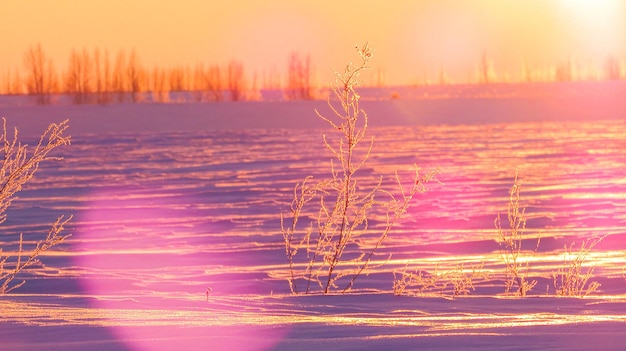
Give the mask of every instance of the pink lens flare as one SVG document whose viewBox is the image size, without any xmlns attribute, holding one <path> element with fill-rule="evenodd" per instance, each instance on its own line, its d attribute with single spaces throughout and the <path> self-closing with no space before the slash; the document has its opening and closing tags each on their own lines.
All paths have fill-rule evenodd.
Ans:
<svg viewBox="0 0 626 351">
<path fill-rule="evenodd" d="M 105 322 L 121 342 L 138 351 L 150 350 L 161 351 L 177 349 L 194 350 L 199 349 L 224 350 L 267 350 L 276 345 L 287 331 L 282 327 L 258 322 L 263 320 L 263 309 L 255 310 L 250 301 L 265 291 L 255 282 L 236 281 L 246 274 L 239 269 L 260 264 L 249 254 L 235 266 L 226 258 L 228 246 L 213 246 L 211 235 L 218 235 L 223 228 L 203 217 L 193 204 L 202 200 L 193 198 L 157 197 L 131 189 L 116 189 L 92 194 L 90 203 L 77 219 L 78 225 L 74 238 L 76 255 L 75 264 L 83 268 L 80 283 L 92 306 L 100 311 Z"/>
</svg>

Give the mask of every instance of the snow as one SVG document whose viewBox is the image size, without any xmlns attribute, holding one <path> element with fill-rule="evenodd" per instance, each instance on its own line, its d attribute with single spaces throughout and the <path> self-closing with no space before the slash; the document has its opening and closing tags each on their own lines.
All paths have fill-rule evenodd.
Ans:
<svg viewBox="0 0 626 351">
<path fill-rule="evenodd" d="M 394 88 L 367 88 L 362 92 L 363 98 L 361 106 L 371 116 L 370 123 L 372 127 L 451 124 L 477 125 L 532 121 L 536 122 L 547 121 L 564 122 L 614 119 L 623 120 L 623 112 L 626 108 L 626 82 L 617 81 L 613 82 L 584 82 L 516 85 L 512 84 L 496 85 L 490 90 L 473 85 L 465 86 L 402 87 Z M 314 109 L 329 112 L 326 101 L 322 100 L 306 101 L 258 101 L 203 103 L 188 102 L 160 103 L 123 103 L 104 105 L 73 105 L 68 102 L 50 106 L 33 106 L 30 98 L 22 96 L 0 96 L 0 116 L 9 117 L 9 125 L 15 123 L 23 135 L 38 135 L 49 123 L 72 118 L 72 133 L 117 133 L 212 130 L 260 128 L 325 128 L 324 122 L 315 117 Z M 399 92 L 400 99 L 390 99 L 393 92 Z"/>
<path fill-rule="evenodd" d="M 22 139 L 33 140 L 49 123 L 69 118 L 73 144 L 57 153 L 66 159 L 44 164 L 10 209 L 1 242 L 5 253 L 15 250 L 17 233 L 36 240 L 59 214 L 74 214 L 69 241 L 41 258 L 45 264 L 24 274 L 27 284 L 0 299 L 2 350 L 345 350 L 591 350 L 622 350 L 626 342 L 626 280 L 623 276 L 626 262 L 625 131 L 623 88 L 612 83 L 604 90 L 594 83 L 584 87 L 561 85 L 558 96 L 526 93 L 522 98 L 501 87 L 496 96 L 476 97 L 476 93 L 437 92 L 449 98 L 423 99 L 423 90 L 398 90 L 400 99 L 386 99 L 391 90 L 365 91 L 361 107 L 367 111 L 376 143 L 365 175 L 391 174 L 417 163 L 424 171 L 439 167 L 441 184 L 435 184 L 413 204 L 406 217 L 381 248 L 379 260 L 391 259 L 359 279 L 353 293 L 291 296 L 286 280 L 287 268 L 278 215 L 288 209 L 293 186 L 305 176 L 327 177 L 329 156 L 321 148 L 321 134 L 329 132 L 313 111 L 328 112 L 325 101 L 139 104 L 31 106 L 23 97 L 1 97 L 0 112 L 10 126 L 17 125 Z M 501 263 L 493 220 L 498 212 L 504 214 L 515 167 L 523 180 L 522 199 L 527 207 L 529 235 L 542 234 L 540 249 L 531 258 L 531 277 L 539 282 L 528 298 L 505 297 Z M 395 296 L 392 292 L 393 273 L 408 267 L 431 271 L 452 268 L 456 263 L 483 264 L 491 279 L 479 283 L 469 296 Z M 593 251 L 588 264 L 596 266 L 594 280 L 603 284 L 598 292 L 585 298 L 555 298 L 551 273 L 562 260 L 563 246 L 598 234 L 609 234 Z"/>
</svg>

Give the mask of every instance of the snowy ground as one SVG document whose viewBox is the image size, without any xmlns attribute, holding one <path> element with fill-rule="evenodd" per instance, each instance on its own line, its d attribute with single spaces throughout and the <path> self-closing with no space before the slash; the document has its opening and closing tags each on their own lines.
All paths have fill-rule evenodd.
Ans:
<svg viewBox="0 0 626 351">
<path fill-rule="evenodd" d="M 439 168 L 441 184 L 433 184 L 429 192 L 417 199 L 406 218 L 381 249 L 382 256 L 392 258 L 359 280 L 352 294 L 295 296 L 288 292 L 286 260 L 277 215 L 287 210 L 293 185 L 307 175 L 327 176 L 328 156 L 320 149 L 321 134 L 328 132 L 312 110 L 326 111 L 324 102 L 256 102 L 205 104 L 150 104 L 95 106 L 64 105 L 36 107 L 15 98 L 0 98 L 0 114 L 19 127 L 22 138 L 32 139 L 50 122 L 70 118 L 72 145 L 60 151 L 65 161 L 46 164 L 20 195 L 3 226 L 2 246 L 5 254 L 16 250 L 16 234 L 23 232 L 34 241 L 59 214 L 73 214 L 70 241 L 41 258 L 46 265 L 26 273 L 27 285 L 0 299 L 0 337 L 2 350 L 437 350 L 458 349 L 481 350 L 622 350 L 626 342 L 626 211 L 625 100 L 613 84 L 604 91 L 595 85 L 582 95 L 538 96 L 483 98 L 461 96 L 454 99 L 407 99 L 404 91 L 397 100 L 368 99 L 361 106 L 368 111 L 376 144 L 366 174 L 388 174 L 416 163 L 425 170 Z M 541 248 L 532 258 L 531 276 L 539 282 L 528 298 L 504 297 L 500 257 L 493 222 L 497 213 L 504 213 L 515 167 L 524 181 L 522 196 L 528 208 L 529 234 L 542 236 Z M 491 278 L 477 283 L 476 288 L 468 297 L 392 295 L 393 274 L 407 265 L 429 271 L 453 267 L 456 263 L 481 264 Z M 562 259 L 562 245 L 587 239 L 597 234 L 608 235 L 591 253 L 588 264 L 595 267 L 594 279 L 603 285 L 594 295 L 584 298 L 555 298 L 551 274 Z"/>
</svg>

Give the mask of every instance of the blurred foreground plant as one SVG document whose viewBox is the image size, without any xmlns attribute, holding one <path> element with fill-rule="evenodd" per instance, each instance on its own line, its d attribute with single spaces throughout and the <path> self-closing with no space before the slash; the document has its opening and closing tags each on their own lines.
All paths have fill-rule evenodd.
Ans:
<svg viewBox="0 0 626 351">
<path fill-rule="evenodd" d="M 359 106 L 360 95 L 354 90 L 360 83 L 359 76 L 362 71 L 369 68 L 367 64 L 373 56 L 373 50 L 366 44 L 357 49 L 362 62 L 357 67 L 349 63 L 343 72 L 336 72 L 336 80 L 333 89 L 334 96 L 338 99 L 340 106 L 336 108 L 329 97 L 328 104 L 334 116 L 328 118 L 316 111 L 317 115 L 330 126 L 336 134 L 334 138 L 323 135 L 324 147 L 334 156 L 330 163 L 330 178 L 314 182 L 311 175 L 296 185 L 289 218 L 281 214 L 281 229 L 284 239 L 285 251 L 289 264 L 289 285 L 292 293 L 310 293 L 318 286 L 324 295 L 337 288 L 343 293 L 351 290 L 356 279 L 362 274 L 366 274 L 372 265 L 372 259 L 392 228 L 406 212 L 410 202 L 415 195 L 426 191 L 425 184 L 434 179 L 436 172 L 420 175 L 416 166 L 411 185 L 405 189 L 396 171 L 395 178 L 399 194 L 394 195 L 381 187 L 383 180 L 382 176 L 372 180 L 359 174 L 369 157 L 374 143 L 374 138 L 365 139 L 368 123 L 368 116 Z M 379 228 L 371 228 L 369 221 L 374 217 L 382 223 Z M 307 216 L 310 220 L 307 227 L 299 229 L 299 221 Z M 307 205 L 315 199 L 317 210 L 312 212 Z M 374 239 L 366 239 L 365 235 L 375 231 Z"/>
<path fill-rule="evenodd" d="M 22 145 L 18 140 L 18 132 L 15 128 L 13 137 L 9 138 L 6 128 L 6 119 L 3 118 L 2 134 L 0 136 L 1 165 L 0 170 L 0 224 L 6 220 L 6 210 L 16 198 L 15 194 L 22 189 L 23 185 L 32 178 L 39 168 L 40 161 L 57 160 L 61 158 L 48 156 L 51 151 L 60 146 L 70 144 L 70 137 L 63 134 L 68 127 L 68 120 L 64 121 L 58 124 L 51 124 L 41 136 L 37 145 L 31 154 L 28 153 L 28 145 Z M 37 242 L 34 249 L 28 253 L 24 247 L 23 235 L 20 233 L 19 246 L 15 256 L 3 256 L 0 247 L 0 294 L 5 294 L 23 285 L 25 281 L 10 285 L 16 276 L 24 269 L 39 262 L 37 258 L 40 254 L 65 240 L 70 235 L 61 235 L 64 226 L 71 218 L 60 216 L 52 225 L 45 239 Z"/>
</svg>

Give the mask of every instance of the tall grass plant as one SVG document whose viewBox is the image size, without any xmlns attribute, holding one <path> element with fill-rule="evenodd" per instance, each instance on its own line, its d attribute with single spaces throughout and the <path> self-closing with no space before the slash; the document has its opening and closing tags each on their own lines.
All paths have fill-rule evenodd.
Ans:
<svg viewBox="0 0 626 351">
<path fill-rule="evenodd" d="M 0 224 L 6 222 L 6 211 L 16 198 L 16 194 L 35 174 L 38 170 L 41 162 L 61 159 L 49 155 L 53 150 L 61 146 L 70 144 L 70 136 L 64 135 L 69 125 L 67 120 L 57 124 L 51 124 L 41 136 L 35 148 L 30 152 L 28 146 L 19 142 L 17 128 L 14 129 L 13 137 L 9 137 L 6 126 L 6 119 L 2 118 L 2 133 L 0 137 L 0 150 L 2 154 L 0 162 Z M 60 234 L 71 218 L 60 216 L 52 225 L 45 238 L 37 242 L 32 250 L 28 250 L 24 244 L 23 234 L 20 234 L 17 253 L 13 255 L 3 255 L 3 251 L 0 246 L 0 295 L 5 294 L 23 285 L 25 281 L 13 283 L 20 272 L 33 265 L 39 263 L 38 257 L 44 252 L 66 240 L 70 236 Z"/>
<path fill-rule="evenodd" d="M 332 97 L 327 100 L 332 115 L 327 117 L 316 110 L 318 117 L 325 121 L 333 132 L 332 136 L 322 135 L 323 145 L 332 157 L 329 166 L 330 177 L 316 181 L 311 175 L 296 185 L 289 215 L 281 215 L 281 229 L 284 240 L 285 252 L 289 265 L 288 281 L 292 293 L 309 293 L 317 291 L 327 294 L 333 291 L 346 292 L 350 291 L 359 277 L 368 273 L 373 264 L 376 253 L 388 236 L 391 230 L 405 214 L 414 196 L 426 191 L 426 183 L 435 178 L 435 171 L 421 176 L 415 165 L 414 175 L 409 186 L 402 184 L 399 174 L 395 173 L 396 193 L 383 189 L 383 177 L 368 177 L 363 170 L 374 145 L 374 137 L 367 137 L 368 125 L 368 114 L 359 106 L 360 96 L 355 89 L 361 82 L 360 74 L 367 69 L 374 52 L 367 44 L 356 48 L 360 58 L 359 65 L 348 64 L 342 72 L 337 72 Z M 370 222 L 374 217 L 380 225 L 372 226 Z M 306 221 L 304 228 L 300 225 L 302 221 Z M 386 257 L 377 261 L 384 262 Z"/>
</svg>

